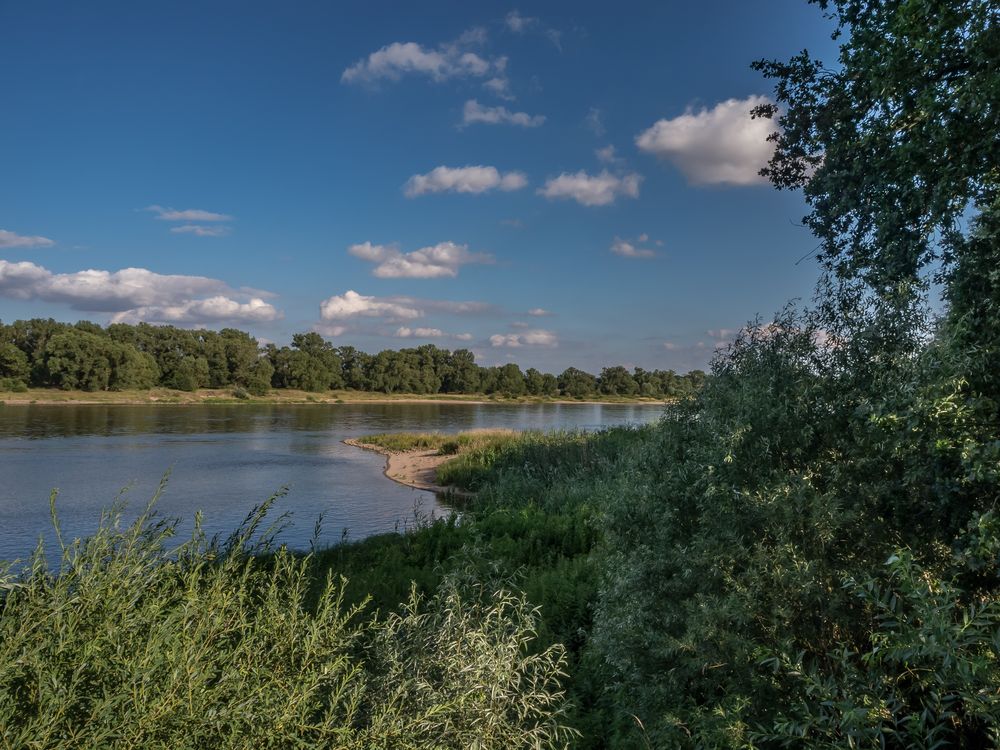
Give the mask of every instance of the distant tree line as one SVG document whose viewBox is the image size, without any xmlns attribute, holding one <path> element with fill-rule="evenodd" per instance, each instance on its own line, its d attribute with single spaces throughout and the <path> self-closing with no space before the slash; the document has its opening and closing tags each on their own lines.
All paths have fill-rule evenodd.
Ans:
<svg viewBox="0 0 1000 750">
<path fill-rule="evenodd" d="M 150 325 L 116 323 L 105 327 L 85 321 L 70 325 L 47 318 L 0 324 L 0 390 L 22 390 L 30 386 L 92 391 L 142 390 L 160 386 L 189 392 L 201 388 L 241 387 L 252 395 L 263 395 L 273 388 L 318 392 L 343 389 L 384 393 L 525 395 L 576 398 L 605 396 L 682 397 L 699 390 L 706 375 L 698 369 L 681 376 L 670 370 L 628 370 L 621 366 L 607 367 L 597 376 L 571 366 L 557 376 L 531 368 L 523 371 L 514 363 L 491 367 L 477 366 L 473 353 L 466 349 L 451 351 L 432 345 L 368 354 L 350 346 L 335 347 L 315 332 L 295 334 L 290 346 L 261 345 L 249 333 L 228 327 L 219 331 Z"/>
</svg>

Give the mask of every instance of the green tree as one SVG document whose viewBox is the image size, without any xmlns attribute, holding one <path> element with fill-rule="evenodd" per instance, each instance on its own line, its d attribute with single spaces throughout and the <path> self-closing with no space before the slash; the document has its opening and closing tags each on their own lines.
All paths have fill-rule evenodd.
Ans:
<svg viewBox="0 0 1000 750">
<path fill-rule="evenodd" d="M 575 398 L 585 398 L 595 395 L 597 388 L 597 379 L 592 375 L 576 368 L 570 367 L 565 370 L 558 378 L 558 386 L 562 394 L 568 397 Z"/>
<path fill-rule="evenodd" d="M 30 373 L 30 366 L 28 358 L 22 350 L 12 343 L 0 343 L 0 379 L 7 379 L 27 385 Z"/>
<path fill-rule="evenodd" d="M 810 0 L 829 13 L 837 24 L 833 38 L 841 40 L 838 67 L 831 69 L 805 51 L 786 62 L 761 60 L 753 66 L 776 81 L 776 103 L 758 107 L 757 116 L 778 117 L 775 155 L 764 172 L 778 188 L 801 188 L 811 209 L 804 222 L 821 241 L 820 258 L 843 275 L 862 274 L 876 289 L 891 291 L 899 281 L 916 278 L 921 268 L 938 258 L 947 266 L 965 252 L 961 221 L 971 205 L 980 209 L 994 204 L 1000 196 L 1000 146 L 998 114 L 1000 87 L 996 61 L 1000 55 L 1000 15 L 995 0 L 965 0 L 961 2 L 873 0 Z"/>
<path fill-rule="evenodd" d="M 599 390 L 602 394 L 630 396 L 639 393 L 639 385 L 625 367 L 617 366 L 603 369 L 598 381 Z"/>
</svg>

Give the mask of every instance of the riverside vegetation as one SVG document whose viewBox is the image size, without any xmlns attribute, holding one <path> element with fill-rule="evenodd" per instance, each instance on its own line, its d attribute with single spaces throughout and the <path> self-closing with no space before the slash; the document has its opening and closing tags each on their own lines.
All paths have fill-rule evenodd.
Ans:
<svg viewBox="0 0 1000 750">
<path fill-rule="evenodd" d="M 121 535 L 111 529 L 67 555 L 60 571 L 49 571 L 39 556 L 24 576 L 7 575 L 0 624 L 0 734 L 12 748 L 41 736 L 51 746 L 125 746 L 133 735 L 153 746 L 284 746 L 484 747 L 899 748 L 996 747 L 1000 742 L 1000 244 L 1000 12 L 994 2 L 840 2 L 819 2 L 843 35 L 836 71 L 803 53 L 787 63 L 762 61 L 757 67 L 777 81 L 777 98 L 781 129 L 767 174 L 778 187 L 803 187 L 824 273 L 812 308 L 789 307 L 769 321 L 749 326 L 716 361 L 702 391 L 670 407 L 658 425 L 586 435 L 537 435 L 459 453 L 465 469 L 440 479 L 478 490 L 459 518 L 428 520 L 411 533 L 378 537 L 299 558 L 281 551 L 259 558 L 242 554 L 245 542 L 219 546 L 199 541 L 175 554 L 161 554 L 155 526 Z M 932 282 L 943 292 L 943 307 L 926 304 Z M 348 579 L 328 587 L 328 571 Z"/>
<path fill-rule="evenodd" d="M 448 351 L 430 344 L 404 350 L 385 350 L 373 356 L 349 346 L 335 347 L 315 332 L 294 334 L 291 346 L 260 345 L 249 333 L 228 327 L 220 331 L 183 329 L 172 326 L 116 323 L 105 327 L 85 321 L 67 325 L 47 318 L 0 323 L 0 391 L 26 392 L 29 387 L 89 392 L 143 392 L 158 387 L 188 393 L 203 389 L 229 389 L 236 398 L 260 397 L 272 390 L 318 394 L 340 391 L 416 396 L 473 394 L 512 398 L 522 397 L 579 399 L 610 398 L 674 399 L 692 394 L 703 383 L 704 373 L 698 370 L 681 376 L 669 370 L 628 370 L 621 366 L 605 367 L 598 377 L 571 366 L 557 376 L 529 368 L 524 373 L 516 363 L 490 367 L 477 366 L 471 350 Z"/>
</svg>

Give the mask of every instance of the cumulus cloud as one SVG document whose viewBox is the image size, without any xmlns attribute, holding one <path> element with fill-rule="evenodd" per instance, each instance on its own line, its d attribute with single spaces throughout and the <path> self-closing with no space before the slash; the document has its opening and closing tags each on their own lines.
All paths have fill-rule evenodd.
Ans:
<svg viewBox="0 0 1000 750">
<path fill-rule="evenodd" d="M 54 240 L 41 236 L 32 236 L 20 235 L 12 231 L 4 230 L 0 229 L 0 248 L 23 248 L 49 247 L 55 244 Z"/>
<path fill-rule="evenodd" d="M 495 124 L 508 124 L 531 128 L 541 126 L 547 118 L 543 115 L 530 115 L 524 112 L 512 112 L 503 106 L 489 107 L 483 107 L 476 99 L 466 101 L 463 110 L 463 117 L 461 125 L 465 126 L 476 123 Z"/>
<path fill-rule="evenodd" d="M 323 301 L 320 307 L 321 318 L 326 321 L 364 317 L 383 317 L 393 319 L 415 319 L 423 316 L 423 312 L 416 308 L 392 300 L 362 295 L 352 290 L 349 290 L 342 295 L 335 295 Z"/>
<path fill-rule="evenodd" d="M 766 165 L 774 150 L 774 144 L 766 140 L 775 125 L 768 119 L 752 119 L 750 113 L 753 108 L 769 102 L 765 96 L 751 96 L 745 99 L 730 99 L 719 103 L 710 109 L 688 110 L 682 115 L 671 119 L 662 119 L 636 137 L 636 145 L 642 150 L 670 162 L 680 169 L 691 183 L 699 185 L 723 184 L 734 185 L 751 185 L 767 183 L 758 171 Z"/>
<path fill-rule="evenodd" d="M 528 315 L 536 317 L 550 316 L 554 313 L 542 308 L 533 308 L 528 311 Z"/>
<path fill-rule="evenodd" d="M 231 298 L 220 295 L 201 300 L 190 300 L 178 305 L 142 307 L 132 310 L 116 313 L 112 318 L 112 322 L 127 322 L 150 321 L 180 324 L 199 324 L 238 321 L 247 323 L 272 321 L 281 316 L 274 307 L 260 298 L 251 298 L 247 303 L 241 303 Z"/>
<path fill-rule="evenodd" d="M 171 233 L 184 234 L 191 234 L 201 237 L 214 237 L 225 236 L 230 232 L 229 227 L 223 226 L 207 226 L 187 224 L 170 228 Z"/>
<path fill-rule="evenodd" d="M 623 257 L 640 259 L 655 257 L 656 253 L 652 249 L 640 247 L 638 243 L 643 243 L 648 241 L 648 235 L 642 233 L 636 241 L 630 241 L 615 237 L 613 242 L 610 248 L 611 252 Z"/>
<path fill-rule="evenodd" d="M 220 280 L 200 276 L 164 275 L 140 268 L 128 268 L 113 272 L 104 270 L 90 269 L 72 273 L 54 273 L 43 267 L 29 262 L 13 263 L 0 259 L 0 296 L 21 299 L 34 299 L 65 304 L 78 311 L 114 313 L 113 320 L 143 320 L 161 322 L 203 323 L 228 321 L 241 322 L 258 322 L 276 320 L 282 315 L 276 308 L 262 299 L 263 295 L 249 296 L 247 292 L 236 291 Z"/>
<path fill-rule="evenodd" d="M 563 173 L 547 181 L 544 187 L 539 189 L 538 193 L 550 199 L 572 199 L 585 206 L 601 206 L 613 203 L 619 195 L 637 199 L 642 177 L 634 172 L 618 176 L 604 169 L 599 175 L 591 175 L 582 170 L 576 173 Z"/>
<path fill-rule="evenodd" d="M 382 80 L 397 81 L 406 75 L 418 75 L 427 77 L 436 82 L 462 77 L 486 77 L 496 73 L 502 73 L 506 65 L 506 58 L 490 59 L 471 49 L 485 42 L 485 30 L 473 28 L 454 41 L 434 48 L 427 48 L 415 42 L 397 42 L 387 45 L 359 60 L 342 72 L 341 81 L 347 84 L 374 84 Z"/>
<path fill-rule="evenodd" d="M 320 311 L 322 320 L 327 322 L 334 321 L 338 324 L 351 319 L 378 318 L 409 327 L 415 320 L 423 317 L 427 314 L 440 314 L 460 316 L 496 314 L 498 309 L 487 303 L 471 301 L 430 300 L 405 296 L 379 297 L 362 295 L 350 289 L 343 294 L 333 296 L 321 303 Z"/>
<path fill-rule="evenodd" d="M 493 166 L 473 166 L 455 167 L 439 166 L 425 174 L 412 175 L 403 187 L 405 196 L 412 198 L 431 193 L 448 192 L 479 194 L 495 189 L 503 191 L 512 191 L 524 188 L 528 182 L 527 177 L 521 172 L 513 171 L 502 174 Z"/>
<path fill-rule="evenodd" d="M 553 348 L 558 346 L 558 337 L 554 332 L 541 329 L 534 329 L 512 334 L 495 334 L 489 337 L 490 344 L 494 347 L 519 348 L 525 346 L 532 346 Z"/>
<path fill-rule="evenodd" d="M 189 209 L 179 210 L 167 207 L 163 207 L 158 205 L 152 205 L 142 210 L 155 213 L 157 219 L 167 221 L 204 222 L 223 222 L 230 221 L 234 218 L 229 215 L 197 209 Z"/>
<path fill-rule="evenodd" d="M 427 278 L 456 277 L 462 265 L 473 264 L 490 264 L 494 262 L 493 256 L 486 253 L 470 253 L 467 245 L 447 241 L 406 253 L 402 252 L 394 246 L 373 244 L 369 242 L 352 245 L 347 249 L 351 254 L 364 260 L 378 264 L 373 271 L 373 275 L 380 278 Z"/>
</svg>

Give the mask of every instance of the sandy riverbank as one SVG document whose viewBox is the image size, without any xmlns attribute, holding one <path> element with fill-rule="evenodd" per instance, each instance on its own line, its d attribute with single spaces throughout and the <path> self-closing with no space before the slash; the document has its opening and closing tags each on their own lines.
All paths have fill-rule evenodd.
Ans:
<svg viewBox="0 0 1000 750">
<path fill-rule="evenodd" d="M 437 484 L 436 469 L 454 455 L 442 455 L 436 450 L 391 451 L 382 447 L 362 443 L 355 439 L 345 439 L 345 444 L 365 450 L 373 451 L 386 457 L 384 476 L 401 484 L 421 490 L 458 495 L 467 495 L 470 493 L 451 487 L 444 487 Z"/>
</svg>

